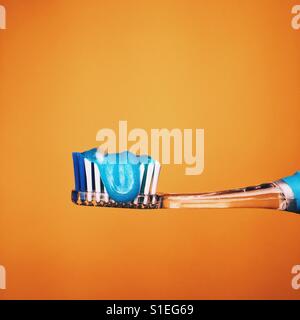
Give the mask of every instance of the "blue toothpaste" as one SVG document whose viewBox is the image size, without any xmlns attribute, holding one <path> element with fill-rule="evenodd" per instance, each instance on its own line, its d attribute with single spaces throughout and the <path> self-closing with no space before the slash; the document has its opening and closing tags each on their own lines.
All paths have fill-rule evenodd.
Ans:
<svg viewBox="0 0 300 320">
<path fill-rule="evenodd" d="M 150 156 L 138 156 L 128 151 L 120 152 L 122 153 L 107 154 L 103 155 L 95 148 L 82 153 L 83 157 L 94 163 L 98 166 L 103 183 L 110 197 L 117 202 L 129 202 L 134 200 L 139 193 L 140 189 L 140 166 L 143 164 L 148 164 L 154 161 Z"/>
</svg>

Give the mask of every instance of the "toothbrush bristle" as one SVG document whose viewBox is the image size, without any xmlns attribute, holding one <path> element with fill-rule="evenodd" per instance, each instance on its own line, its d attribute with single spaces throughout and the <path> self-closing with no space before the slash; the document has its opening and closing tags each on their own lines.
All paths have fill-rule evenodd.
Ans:
<svg viewBox="0 0 300 320">
<path fill-rule="evenodd" d="M 141 164 L 140 169 L 140 190 L 138 196 L 132 201 L 123 203 L 117 202 L 110 198 L 102 181 L 100 172 L 96 164 L 83 157 L 81 153 L 73 153 L 74 170 L 75 180 L 75 190 L 72 191 L 72 201 L 78 205 L 125 208 L 144 209 L 156 209 L 161 208 L 162 202 L 162 197 L 156 194 L 158 180 L 160 169 L 160 165 L 158 161 L 155 161 L 148 164 Z"/>
</svg>

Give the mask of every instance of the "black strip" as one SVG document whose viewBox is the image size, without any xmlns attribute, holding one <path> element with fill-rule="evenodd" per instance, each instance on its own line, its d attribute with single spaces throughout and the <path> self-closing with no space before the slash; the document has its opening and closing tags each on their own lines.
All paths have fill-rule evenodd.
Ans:
<svg viewBox="0 0 300 320">
<path fill-rule="evenodd" d="M 0 311 L 5 319 L 5 315 L 9 315 L 8 319 L 10 319 L 16 314 L 21 314 L 23 319 L 26 314 L 32 316 L 37 315 L 39 319 L 44 319 L 44 315 L 53 319 L 59 318 L 59 316 L 64 310 L 68 312 L 68 319 L 73 315 L 80 319 L 95 319 L 203 319 L 217 317 L 217 319 L 233 318 L 242 319 L 246 318 L 255 319 L 265 316 L 268 320 L 274 313 L 274 316 L 288 318 L 288 314 L 295 312 L 295 319 L 299 311 L 299 301 L 241 301 L 210 301 L 188 300 L 111 300 L 91 301 L 87 300 L 81 301 L 77 300 L 61 301 L 0 301 Z M 132 308 L 139 308 L 138 314 L 133 314 Z"/>
</svg>

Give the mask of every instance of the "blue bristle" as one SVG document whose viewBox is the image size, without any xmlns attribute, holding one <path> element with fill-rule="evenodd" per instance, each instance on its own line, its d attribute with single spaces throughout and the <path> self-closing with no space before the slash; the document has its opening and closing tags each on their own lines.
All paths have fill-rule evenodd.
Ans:
<svg viewBox="0 0 300 320">
<path fill-rule="evenodd" d="M 80 186 L 79 169 L 77 153 L 75 152 L 72 153 L 73 163 L 74 170 L 75 186 L 75 190 L 79 192 Z"/>
<path fill-rule="evenodd" d="M 80 186 L 80 191 L 85 192 L 87 191 L 86 176 L 85 168 L 84 157 L 79 153 L 77 153 L 78 162 L 79 168 Z"/>
</svg>

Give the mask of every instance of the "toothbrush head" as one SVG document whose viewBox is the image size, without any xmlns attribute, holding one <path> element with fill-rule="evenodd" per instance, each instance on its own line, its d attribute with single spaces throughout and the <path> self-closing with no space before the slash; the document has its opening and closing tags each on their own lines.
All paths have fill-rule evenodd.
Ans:
<svg viewBox="0 0 300 320">
<path fill-rule="evenodd" d="M 88 159 L 81 153 L 72 153 L 73 158 L 75 181 L 75 188 L 72 192 L 71 198 L 74 203 L 78 205 L 104 207 L 124 208 L 141 209 L 158 209 L 162 207 L 162 195 L 156 193 L 156 192 L 160 170 L 160 165 L 158 161 L 144 162 L 140 163 L 139 170 L 139 179 L 138 183 L 139 187 L 139 191 L 137 195 L 133 195 L 134 199 L 130 199 L 130 201 L 117 201 L 110 196 L 105 185 L 105 177 L 102 177 L 97 163 Z"/>
<path fill-rule="evenodd" d="M 89 192 L 85 192 L 73 190 L 72 193 L 72 202 L 78 205 L 88 206 L 105 207 L 117 208 L 138 209 L 158 209 L 162 208 L 162 199 L 163 199 L 162 195 L 157 194 L 153 195 L 145 195 L 139 194 L 134 201 L 128 202 L 117 202 L 107 196 L 107 193 Z"/>
</svg>

